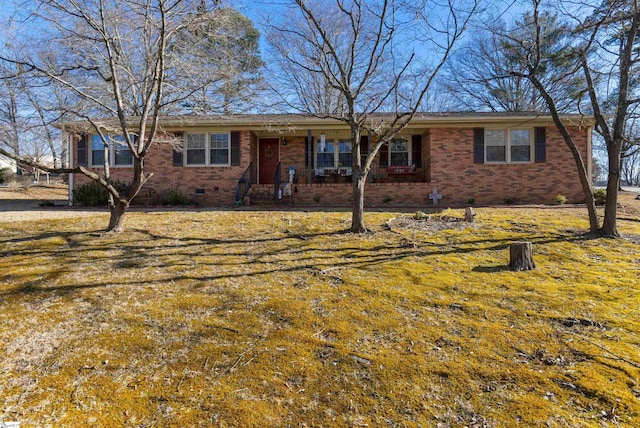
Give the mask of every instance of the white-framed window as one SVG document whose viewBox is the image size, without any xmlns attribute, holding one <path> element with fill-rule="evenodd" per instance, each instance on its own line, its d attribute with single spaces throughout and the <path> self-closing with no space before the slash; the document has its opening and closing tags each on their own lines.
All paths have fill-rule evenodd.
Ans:
<svg viewBox="0 0 640 428">
<path fill-rule="evenodd" d="M 485 134 L 484 138 L 485 146 L 485 158 L 486 162 L 507 162 L 507 130 L 497 130 L 485 129 Z"/>
<path fill-rule="evenodd" d="M 533 150 L 533 130 L 525 129 L 518 129 L 510 131 L 510 145 L 509 143 L 510 151 L 510 162 L 531 162 L 533 158 L 532 152 Z"/>
<path fill-rule="evenodd" d="M 485 163 L 530 163 L 533 159 L 533 129 L 485 129 L 484 133 Z"/>
<path fill-rule="evenodd" d="M 335 144 L 333 140 L 326 140 L 324 141 L 319 141 L 317 145 L 316 154 L 316 166 L 319 168 L 332 168 L 336 166 L 335 152 Z"/>
<path fill-rule="evenodd" d="M 186 165 L 195 165 L 202 166 L 206 165 L 206 153 L 207 149 L 206 134 L 188 134 L 185 148 L 186 152 Z"/>
<path fill-rule="evenodd" d="M 324 141 L 318 141 L 316 148 L 316 166 L 319 168 L 351 168 L 352 164 L 352 144 L 350 140 L 346 139 L 327 139 Z"/>
<path fill-rule="evenodd" d="M 412 166 L 412 144 L 410 140 L 404 137 L 398 137 L 390 141 L 389 144 L 382 146 L 380 150 L 385 152 L 378 154 L 380 161 L 380 167 L 397 166 Z"/>
<path fill-rule="evenodd" d="M 352 167 L 352 142 L 349 140 L 339 140 L 338 161 L 338 167 Z"/>
<path fill-rule="evenodd" d="M 230 153 L 229 134 L 224 133 L 222 134 L 209 134 L 210 144 L 210 165 L 230 165 Z"/>
<path fill-rule="evenodd" d="M 402 138 L 398 138 L 391 141 L 389 147 L 389 166 L 410 166 L 410 156 L 409 143 L 407 139 Z"/>
<path fill-rule="evenodd" d="M 105 136 L 108 147 L 108 161 L 110 166 L 133 166 L 133 154 L 127 145 L 123 136 L 121 135 L 116 135 L 112 136 Z M 102 139 L 99 135 L 95 134 L 91 138 L 91 154 L 90 158 L 92 167 L 104 167 L 105 146 Z M 136 138 L 132 134 L 132 138 Z"/>
<path fill-rule="evenodd" d="M 186 138 L 184 162 L 186 166 L 229 166 L 231 157 L 230 135 L 228 132 L 206 133 L 189 133 Z"/>
</svg>

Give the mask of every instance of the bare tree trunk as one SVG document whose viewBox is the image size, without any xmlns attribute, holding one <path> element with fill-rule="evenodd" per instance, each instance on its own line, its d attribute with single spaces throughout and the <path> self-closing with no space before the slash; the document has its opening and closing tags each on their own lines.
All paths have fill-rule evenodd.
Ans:
<svg viewBox="0 0 640 428">
<path fill-rule="evenodd" d="M 534 73 L 527 76 L 546 102 L 556 127 L 562 136 L 565 143 L 573 156 L 585 197 L 585 203 L 588 211 L 588 215 L 591 233 L 598 233 L 600 229 L 591 180 L 589 179 L 584 160 L 571 135 L 561 119 L 554 100 Z"/>
<path fill-rule="evenodd" d="M 609 167 L 606 199 L 605 206 L 605 214 L 602 227 L 600 230 L 601 234 L 608 237 L 620 237 L 617 228 L 617 208 L 618 192 L 620 185 L 620 161 L 621 143 L 613 143 L 612 147 L 608 147 L 609 163 Z"/>
<path fill-rule="evenodd" d="M 598 218 L 591 180 L 589 179 L 585 164 L 579 151 L 570 135 L 562 123 L 556 111 L 552 109 L 552 116 L 557 127 L 560 131 L 565 142 L 572 154 L 577 168 L 579 177 L 585 197 L 585 204 L 588 211 L 588 215 L 590 227 L 590 232 L 595 233 L 599 232 L 599 220 Z"/>
<path fill-rule="evenodd" d="M 107 230 L 107 232 L 115 232 L 119 233 L 124 231 L 123 223 L 125 214 L 129 206 L 129 203 L 120 199 L 115 201 L 114 205 L 110 207 L 110 211 L 111 211 L 109 223 Z"/>
<path fill-rule="evenodd" d="M 580 180 L 585 197 L 585 204 L 587 209 L 591 233 L 599 233 L 599 220 L 596 208 L 595 197 L 594 197 L 592 184 L 587 172 L 586 167 L 580 154 L 572 139 L 568 140 L 563 132 L 563 136 L 567 145 L 572 153 L 577 167 Z"/>
<path fill-rule="evenodd" d="M 352 220 L 351 231 L 355 233 L 363 233 L 367 232 L 364 221 L 364 190 L 367 176 L 358 171 L 353 177 L 353 184 L 352 189 L 353 193 L 352 214 Z"/>
</svg>

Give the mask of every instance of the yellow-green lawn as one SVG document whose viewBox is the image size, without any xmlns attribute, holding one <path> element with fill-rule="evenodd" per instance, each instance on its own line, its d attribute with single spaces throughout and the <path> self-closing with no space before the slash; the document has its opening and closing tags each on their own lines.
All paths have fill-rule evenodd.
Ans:
<svg viewBox="0 0 640 428">
<path fill-rule="evenodd" d="M 0 421 L 19 421 L 22 426 L 78 427 L 83 426 L 424 426 L 525 427 L 640 426 L 640 216 L 629 199 L 630 212 L 621 212 L 620 227 L 625 239 L 594 239 L 586 234 L 586 211 L 581 208 L 480 208 L 474 224 L 413 222 L 411 214 L 376 212 L 365 215 L 372 234 L 358 235 L 342 233 L 349 225 L 349 212 L 269 212 L 249 211 L 133 212 L 126 216 L 126 234 L 102 234 L 107 214 L 72 219 L 0 224 Z M 532 240 L 537 270 L 516 273 L 507 270 L 509 242 Z M 462 211 L 452 210 L 446 214 L 463 217 Z"/>
</svg>

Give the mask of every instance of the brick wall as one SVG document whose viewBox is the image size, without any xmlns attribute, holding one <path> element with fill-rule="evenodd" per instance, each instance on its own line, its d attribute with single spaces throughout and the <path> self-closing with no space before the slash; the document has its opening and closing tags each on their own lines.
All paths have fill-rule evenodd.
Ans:
<svg viewBox="0 0 640 428">
<path fill-rule="evenodd" d="M 280 145 L 280 160 L 284 168 L 290 165 L 296 165 L 302 167 L 305 165 L 305 147 L 306 137 L 286 137 L 287 145 Z"/>
<path fill-rule="evenodd" d="M 553 127 L 548 127 L 546 134 L 546 163 L 514 164 L 474 164 L 473 159 L 473 129 L 432 129 L 430 135 L 431 157 L 431 179 L 443 196 L 443 202 L 466 203 L 472 198 L 477 204 L 502 203 L 508 198 L 518 203 L 554 203 L 557 195 L 562 194 L 571 202 L 580 202 L 584 200 L 583 193 L 574 160 L 560 133 Z M 590 155 L 587 151 L 587 129 L 572 127 L 570 131 L 586 162 Z"/>
<path fill-rule="evenodd" d="M 365 190 L 365 206 L 432 206 L 428 196 L 435 185 L 443 196 L 442 206 L 466 204 L 472 199 L 478 204 L 504 203 L 507 198 L 519 203 L 554 203 L 558 193 L 566 196 L 571 203 L 583 201 L 583 195 L 573 158 L 561 136 L 553 127 L 548 127 L 546 139 L 546 162 L 525 164 L 474 164 L 473 159 L 473 128 L 436 128 L 423 134 L 422 145 L 422 155 L 424 176 L 419 179 L 431 182 L 397 183 L 382 182 L 368 183 Z M 149 153 L 145 161 L 145 172 L 155 174 L 147 183 L 141 192 L 143 196 L 149 192 L 159 194 L 169 189 L 177 189 L 196 201 L 200 206 L 228 206 L 233 204 L 236 183 L 257 154 L 257 138 L 247 130 L 241 133 L 241 166 L 223 167 L 195 167 L 173 166 L 172 147 L 167 143 L 158 143 Z M 314 206 L 330 205 L 347 206 L 351 203 L 352 192 L 350 183 L 307 184 L 308 180 L 301 177 L 294 198 L 296 204 Z M 280 159 L 284 168 L 294 164 L 299 168 L 304 166 L 304 137 L 287 137 L 287 146 L 280 146 Z M 581 150 L 585 161 L 591 155 L 587 153 L 587 130 L 575 127 L 569 128 Z M 130 181 L 131 168 L 112 168 L 112 178 L 122 181 Z M 75 174 L 76 186 L 89 180 L 80 174 Z M 273 192 L 273 186 L 265 186 L 265 192 Z M 196 189 L 204 189 L 204 194 L 196 194 Z M 283 182 L 288 177 L 284 173 Z"/>
<path fill-rule="evenodd" d="M 168 143 L 156 143 L 149 152 L 145 159 L 145 174 L 154 173 L 153 177 L 145 184 L 139 195 L 144 196 L 150 193 L 155 194 L 160 194 L 170 189 L 177 189 L 202 206 L 227 206 L 233 204 L 237 180 L 241 177 L 251 161 L 251 151 L 255 149 L 255 141 L 250 132 L 244 130 L 241 134 L 241 157 L 239 166 L 219 167 L 199 167 L 173 166 L 173 147 Z M 111 179 L 126 182 L 131 181 L 132 173 L 132 167 L 111 167 Z M 86 183 L 91 180 L 81 174 L 75 174 L 75 186 Z M 196 194 L 196 189 L 204 189 L 204 194 Z M 92 168 L 100 172 L 103 168 Z"/>
</svg>

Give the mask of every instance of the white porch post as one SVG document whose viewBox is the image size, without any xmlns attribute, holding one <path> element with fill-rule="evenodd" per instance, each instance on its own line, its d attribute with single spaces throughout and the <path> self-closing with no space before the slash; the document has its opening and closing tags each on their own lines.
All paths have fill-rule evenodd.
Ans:
<svg viewBox="0 0 640 428">
<path fill-rule="evenodd" d="M 62 128 L 62 144 L 67 144 L 67 164 L 69 168 L 73 168 L 74 158 L 74 150 L 72 134 L 67 134 L 64 125 Z M 74 177 L 74 173 L 69 173 L 68 178 L 68 192 L 69 206 L 73 206 L 73 199 Z"/>
</svg>

